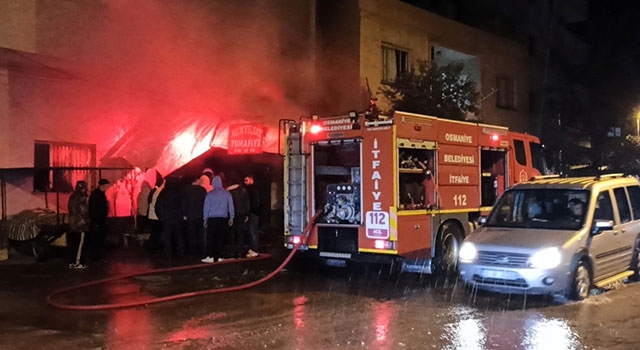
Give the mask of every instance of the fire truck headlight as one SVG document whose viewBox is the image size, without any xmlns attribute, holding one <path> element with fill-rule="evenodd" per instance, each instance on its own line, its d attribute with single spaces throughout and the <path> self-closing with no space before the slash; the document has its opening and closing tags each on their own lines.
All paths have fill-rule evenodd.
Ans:
<svg viewBox="0 0 640 350">
<path fill-rule="evenodd" d="M 466 242 L 461 246 L 459 253 L 459 261 L 465 263 L 469 263 L 476 259 L 477 253 L 477 251 L 475 247 L 472 243 Z"/>
</svg>

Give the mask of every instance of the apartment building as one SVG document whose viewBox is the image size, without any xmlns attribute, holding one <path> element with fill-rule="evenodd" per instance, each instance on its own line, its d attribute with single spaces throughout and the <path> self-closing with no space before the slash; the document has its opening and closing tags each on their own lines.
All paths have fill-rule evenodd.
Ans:
<svg viewBox="0 0 640 350">
<path fill-rule="evenodd" d="M 504 125 L 518 131 L 529 131 L 529 59 L 525 45 L 465 25 L 397 0 L 255 0 L 250 7 L 243 2 L 213 1 L 176 2 L 172 1 L 0 0 L 0 101 L 0 179 L 3 217 L 27 208 L 57 206 L 46 193 L 67 191 L 78 178 L 113 177 L 111 181 L 129 177 L 128 167 L 142 174 L 149 168 L 167 174 L 208 152 L 211 147 L 226 147 L 229 126 L 239 123 L 252 123 L 264 126 L 262 145 L 264 152 L 278 152 L 278 120 L 313 114 L 325 115 L 366 109 L 370 91 L 385 103 L 377 89 L 420 59 L 465 63 L 465 73 L 479 84 L 481 112 L 475 117 L 479 122 Z M 51 171 L 48 167 L 84 169 Z"/>
</svg>

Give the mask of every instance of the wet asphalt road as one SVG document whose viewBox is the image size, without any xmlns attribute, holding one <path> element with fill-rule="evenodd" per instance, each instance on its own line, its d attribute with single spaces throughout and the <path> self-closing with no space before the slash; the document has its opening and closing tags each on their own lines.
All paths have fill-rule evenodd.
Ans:
<svg viewBox="0 0 640 350">
<path fill-rule="evenodd" d="M 13 257 L 0 264 L 0 349 L 546 349 L 640 349 L 640 284 L 630 284 L 590 297 L 587 301 L 574 303 L 549 298 L 502 295 L 483 293 L 474 294 L 452 281 L 445 281 L 425 276 L 410 275 L 390 276 L 382 267 L 314 268 L 301 271 L 288 268 L 265 283 L 246 290 L 191 298 L 149 306 L 107 311 L 72 311 L 53 308 L 45 302 L 46 295 L 59 288 L 112 275 L 144 270 L 164 263 L 147 259 L 141 252 L 130 249 L 115 252 L 108 262 L 82 271 L 69 270 L 61 258 L 44 264 L 35 264 L 27 257 Z M 285 257 L 276 252 L 270 260 L 251 261 L 168 274 L 143 276 L 60 295 L 58 300 L 79 304 L 134 300 L 147 296 L 161 296 L 240 284 L 260 278 L 276 267 Z"/>
</svg>

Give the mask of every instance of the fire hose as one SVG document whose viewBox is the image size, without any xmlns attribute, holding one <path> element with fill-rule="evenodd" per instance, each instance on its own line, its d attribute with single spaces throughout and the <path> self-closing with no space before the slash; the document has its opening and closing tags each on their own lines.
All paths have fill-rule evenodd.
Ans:
<svg viewBox="0 0 640 350">
<path fill-rule="evenodd" d="M 89 305 L 67 304 L 60 302 L 54 300 L 56 296 L 75 290 L 139 276 L 178 271 L 207 267 L 212 266 L 209 264 L 202 264 L 149 270 L 143 272 L 126 274 L 98 280 L 84 283 L 69 287 L 58 289 L 48 295 L 46 299 L 47 303 L 54 307 L 61 309 L 82 311 L 97 310 L 106 310 L 126 308 L 155 304 L 198 296 L 236 291 L 250 288 L 268 281 L 280 272 L 289 263 L 293 256 L 308 236 L 315 220 L 322 211 L 318 211 L 311 219 L 301 234 L 301 238 L 299 242 L 295 244 L 290 253 L 276 269 L 267 275 L 255 281 L 240 285 L 228 287 L 203 290 L 178 294 L 162 297 L 150 298 L 143 300 L 128 302 Z M 239 260 L 226 260 L 215 263 L 213 265 L 229 264 L 241 261 L 249 261 L 244 259 Z M 250 260 L 268 259 L 271 256 L 267 254 L 260 254 L 259 256 Z"/>
</svg>

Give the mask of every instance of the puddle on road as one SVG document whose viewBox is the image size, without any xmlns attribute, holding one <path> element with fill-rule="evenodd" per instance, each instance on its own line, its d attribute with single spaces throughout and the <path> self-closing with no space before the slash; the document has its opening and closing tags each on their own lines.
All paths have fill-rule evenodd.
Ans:
<svg viewBox="0 0 640 350">
<path fill-rule="evenodd" d="M 526 349 L 577 349 L 581 346 L 579 337 L 566 321 L 558 318 L 549 318 L 536 311 L 522 312 L 512 312 L 490 313 L 482 312 L 472 307 L 464 306 L 455 306 L 450 308 L 448 314 L 443 314 L 442 317 L 448 317 L 452 320 L 445 325 L 441 339 L 448 343 L 447 349 L 478 349 L 501 348 Z"/>
</svg>

